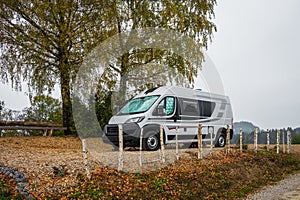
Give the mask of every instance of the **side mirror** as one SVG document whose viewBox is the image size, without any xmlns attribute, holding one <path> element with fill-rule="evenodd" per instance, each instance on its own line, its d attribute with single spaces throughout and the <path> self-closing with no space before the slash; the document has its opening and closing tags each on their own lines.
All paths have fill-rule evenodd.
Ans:
<svg viewBox="0 0 300 200">
<path fill-rule="evenodd" d="M 158 106 L 157 109 L 157 115 L 160 116 L 165 116 L 166 114 L 165 108 L 162 106 Z"/>
</svg>

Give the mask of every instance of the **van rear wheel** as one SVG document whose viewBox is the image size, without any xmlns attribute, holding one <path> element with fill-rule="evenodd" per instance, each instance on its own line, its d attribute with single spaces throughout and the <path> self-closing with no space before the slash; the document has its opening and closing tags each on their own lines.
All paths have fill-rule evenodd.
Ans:
<svg viewBox="0 0 300 200">
<path fill-rule="evenodd" d="M 222 133 L 219 137 L 215 146 L 218 147 L 225 147 L 226 143 L 226 137 L 224 133 Z"/>
<path fill-rule="evenodd" d="M 155 151 L 159 149 L 160 145 L 160 141 L 157 133 L 153 131 L 149 132 L 148 131 L 147 137 L 143 138 L 143 149 L 150 151 Z"/>
</svg>

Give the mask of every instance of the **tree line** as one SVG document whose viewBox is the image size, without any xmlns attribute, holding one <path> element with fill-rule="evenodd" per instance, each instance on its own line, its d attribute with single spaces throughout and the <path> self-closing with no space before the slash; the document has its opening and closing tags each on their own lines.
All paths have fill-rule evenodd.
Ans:
<svg viewBox="0 0 300 200">
<path fill-rule="evenodd" d="M 18 0 L 20 1 L 2 0 L 0 4 L 0 78 L 2 82 L 10 83 L 14 89 L 21 90 L 21 84 L 24 80 L 28 83 L 29 93 L 33 96 L 40 96 L 44 94 L 51 94 L 55 85 L 59 85 L 62 100 L 61 107 L 63 127 L 67 127 L 65 134 L 76 134 L 72 112 L 72 88 L 76 75 L 86 56 L 102 42 L 113 36 L 128 31 L 129 35 L 136 30 L 141 28 L 150 27 L 174 30 L 185 36 L 190 37 L 199 47 L 200 52 L 208 46 L 217 27 L 213 22 L 216 0 L 203 0 L 188 1 L 166 0 L 157 1 L 143 0 L 114 1 L 108 0 L 95 1 L 75 0 L 38 1 Z M 189 60 L 175 54 L 170 50 L 151 48 L 138 49 L 128 48 L 124 54 L 110 61 L 106 68 L 105 74 L 99 82 L 102 89 L 99 96 L 108 92 L 115 84 L 116 77 L 120 77 L 120 89 L 124 94 L 128 86 L 126 77 L 127 73 L 138 66 L 142 66 L 151 63 L 160 64 L 176 70 L 168 77 L 170 81 L 178 74 L 182 74 L 189 82 L 193 82 L 193 78 L 204 59 L 201 54 L 198 65 L 192 65 Z M 124 47 L 131 38 L 127 40 L 120 40 L 119 47 Z M 100 106 L 98 109 L 105 109 Z"/>
</svg>

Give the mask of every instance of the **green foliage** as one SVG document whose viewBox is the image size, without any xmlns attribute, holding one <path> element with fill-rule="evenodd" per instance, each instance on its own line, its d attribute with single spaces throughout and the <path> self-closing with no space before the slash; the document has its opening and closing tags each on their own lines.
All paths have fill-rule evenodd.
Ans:
<svg viewBox="0 0 300 200">
<path fill-rule="evenodd" d="M 61 102 L 58 100 L 49 96 L 41 95 L 37 95 L 39 96 L 34 96 L 31 100 L 31 105 L 29 108 L 25 108 L 24 113 L 25 111 L 26 118 L 25 116 L 25 121 L 49 122 L 54 122 L 61 123 L 62 121 L 62 111 Z"/>
<path fill-rule="evenodd" d="M 14 188 L 4 179 L 3 180 L 1 176 L 0 178 L 0 200 L 9 200 L 13 199 L 14 200 L 20 200 L 25 199 L 19 194 L 13 194 L 13 192 L 12 191 L 16 189 Z"/>
<path fill-rule="evenodd" d="M 0 199 L 4 199 L 6 197 L 10 197 L 11 193 L 10 195 L 9 187 L 8 189 L 6 186 L 7 183 L 4 181 L 0 179 Z"/>
<path fill-rule="evenodd" d="M 82 138 L 93 137 L 99 137 L 101 133 L 99 129 L 99 124 L 97 120 L 95 115 L 95 107 L 90 105 L 96 105 L 94 104 L 93 104 L 94 98 L 91 97 L 89 102 L 86 104 L 80 101 L 80 99 L 75 96 L 73 100 L 73 103 L 77 106 L 75 107 L 74 108 L 74 115 L 75 115 L 74 119 L 84 119 L 82 120 L 76 121 L 76 127 L 79 131 L 81 130 L 85 131 L 83 132 L 78 133 Z"/>
<path fill-rule="evenodd" d="M 98 93 L 95 98 L 95 109 L 98 121 L 102 129 L 107 124 L 109 120 L 112 116 L 111 99 L 112 93 L 110 92 L 100 92 L 102 93 Z"/>
<path fill-rule="evenodd" d="M 38 95 L 31 98 L 31 106 L 23 110 L 24 116 L 23 120 L 25 121 L 38 122 L 49 122 L 62 124 L 62 109 L 61 102 L 57 99 L 53 98 L 49 96 L 42 95 Z M 29 130 L 30 135 L 41 135 L 42 132 L 38 130 Z M 62 136 L 64 132 L 56 130 L 53 134 L 55 136 Z"/>
<path fill-rule="evenodd" d="M 292 140 L 292 144 L 300 144 L 300 134 L 297 134 L 293 136 Z"/>
<path fill-rule="evenodd" d="M 40 95 L 46 92 L 51 92 L 56 84 L 60 85 L 62 99 L 63 125 L 68 128 L 66 134 L 72 134 L 74 125 L 72 116 L 71 97 L 71 89 L 76 73 L 81 65 L 85 56 L 97 45 L 113 35 L 127 31 L 132 31 L 139 28 L 152 27 L 175 30 L 191 38 L 202 47 L 206 48 L 217 26 L 211 21 L 214 17 L 214 8 L 217 0 L 176 1 L 178 0 L 148 1 L 133 0 L 125 1 L 113 1 L 109 0 L 99 1 L 83 1 L 79 0 L 59 1 L 32 1 L 22 0 L 18 1 L 4 0 L 0 4 L 0 79 L 7 82 L 11 79 L 14 89 L 21 89 L 22 80 L 28 81 L 30 92 Z M 161 63 L 174 68 L 191 82 L 203 59 L 200 59 L 199 65 L 194 66 L 187 60 L 166 50 L 154 49 L 130 49 L 128 52 L 115 59 L 108 68 L 107 77 L 103 76 L 102 80 L 104 87 L 115 82 L 116 77 L 120 75 L 121 79 L 133 68 L 153 62 L 154 64 Z M 126 85 L 126 80 L 121 82 L 121 88 Z M 120 46 L 127 44 L 125 40 Z M 126 90 L 122 90 L 125 95 Z M 173 76 L 178 75 L 174 72 Z"/>
</svg>

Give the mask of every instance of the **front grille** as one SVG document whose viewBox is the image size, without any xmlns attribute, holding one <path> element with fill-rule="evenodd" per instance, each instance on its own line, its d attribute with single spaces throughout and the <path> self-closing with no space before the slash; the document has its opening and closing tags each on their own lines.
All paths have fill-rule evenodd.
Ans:
<svg viewBox="0 0 300 200">
<path fill-rule="evenodd" d="M 121 125 L 123 126 L 123 135 L 139 136 L 136 134 L 140 133 L 138 132 L 139 130 L 139 126 L 136 124 L 131 123 L 129 124 L 125 124 Z M 117 124 L 111 124 L 106 126 L 106 133 L 104 133 L 108 136 L 118 136 L 119 134 L 119 128 Z"/>
<path fill-rule="evenodd" d="M 118 135 L 119 129 L 118 130 L 118 125 L 108 125 L 107 128 L 107 133 L 105 134 L 110 135 Z"/>
</svg>

